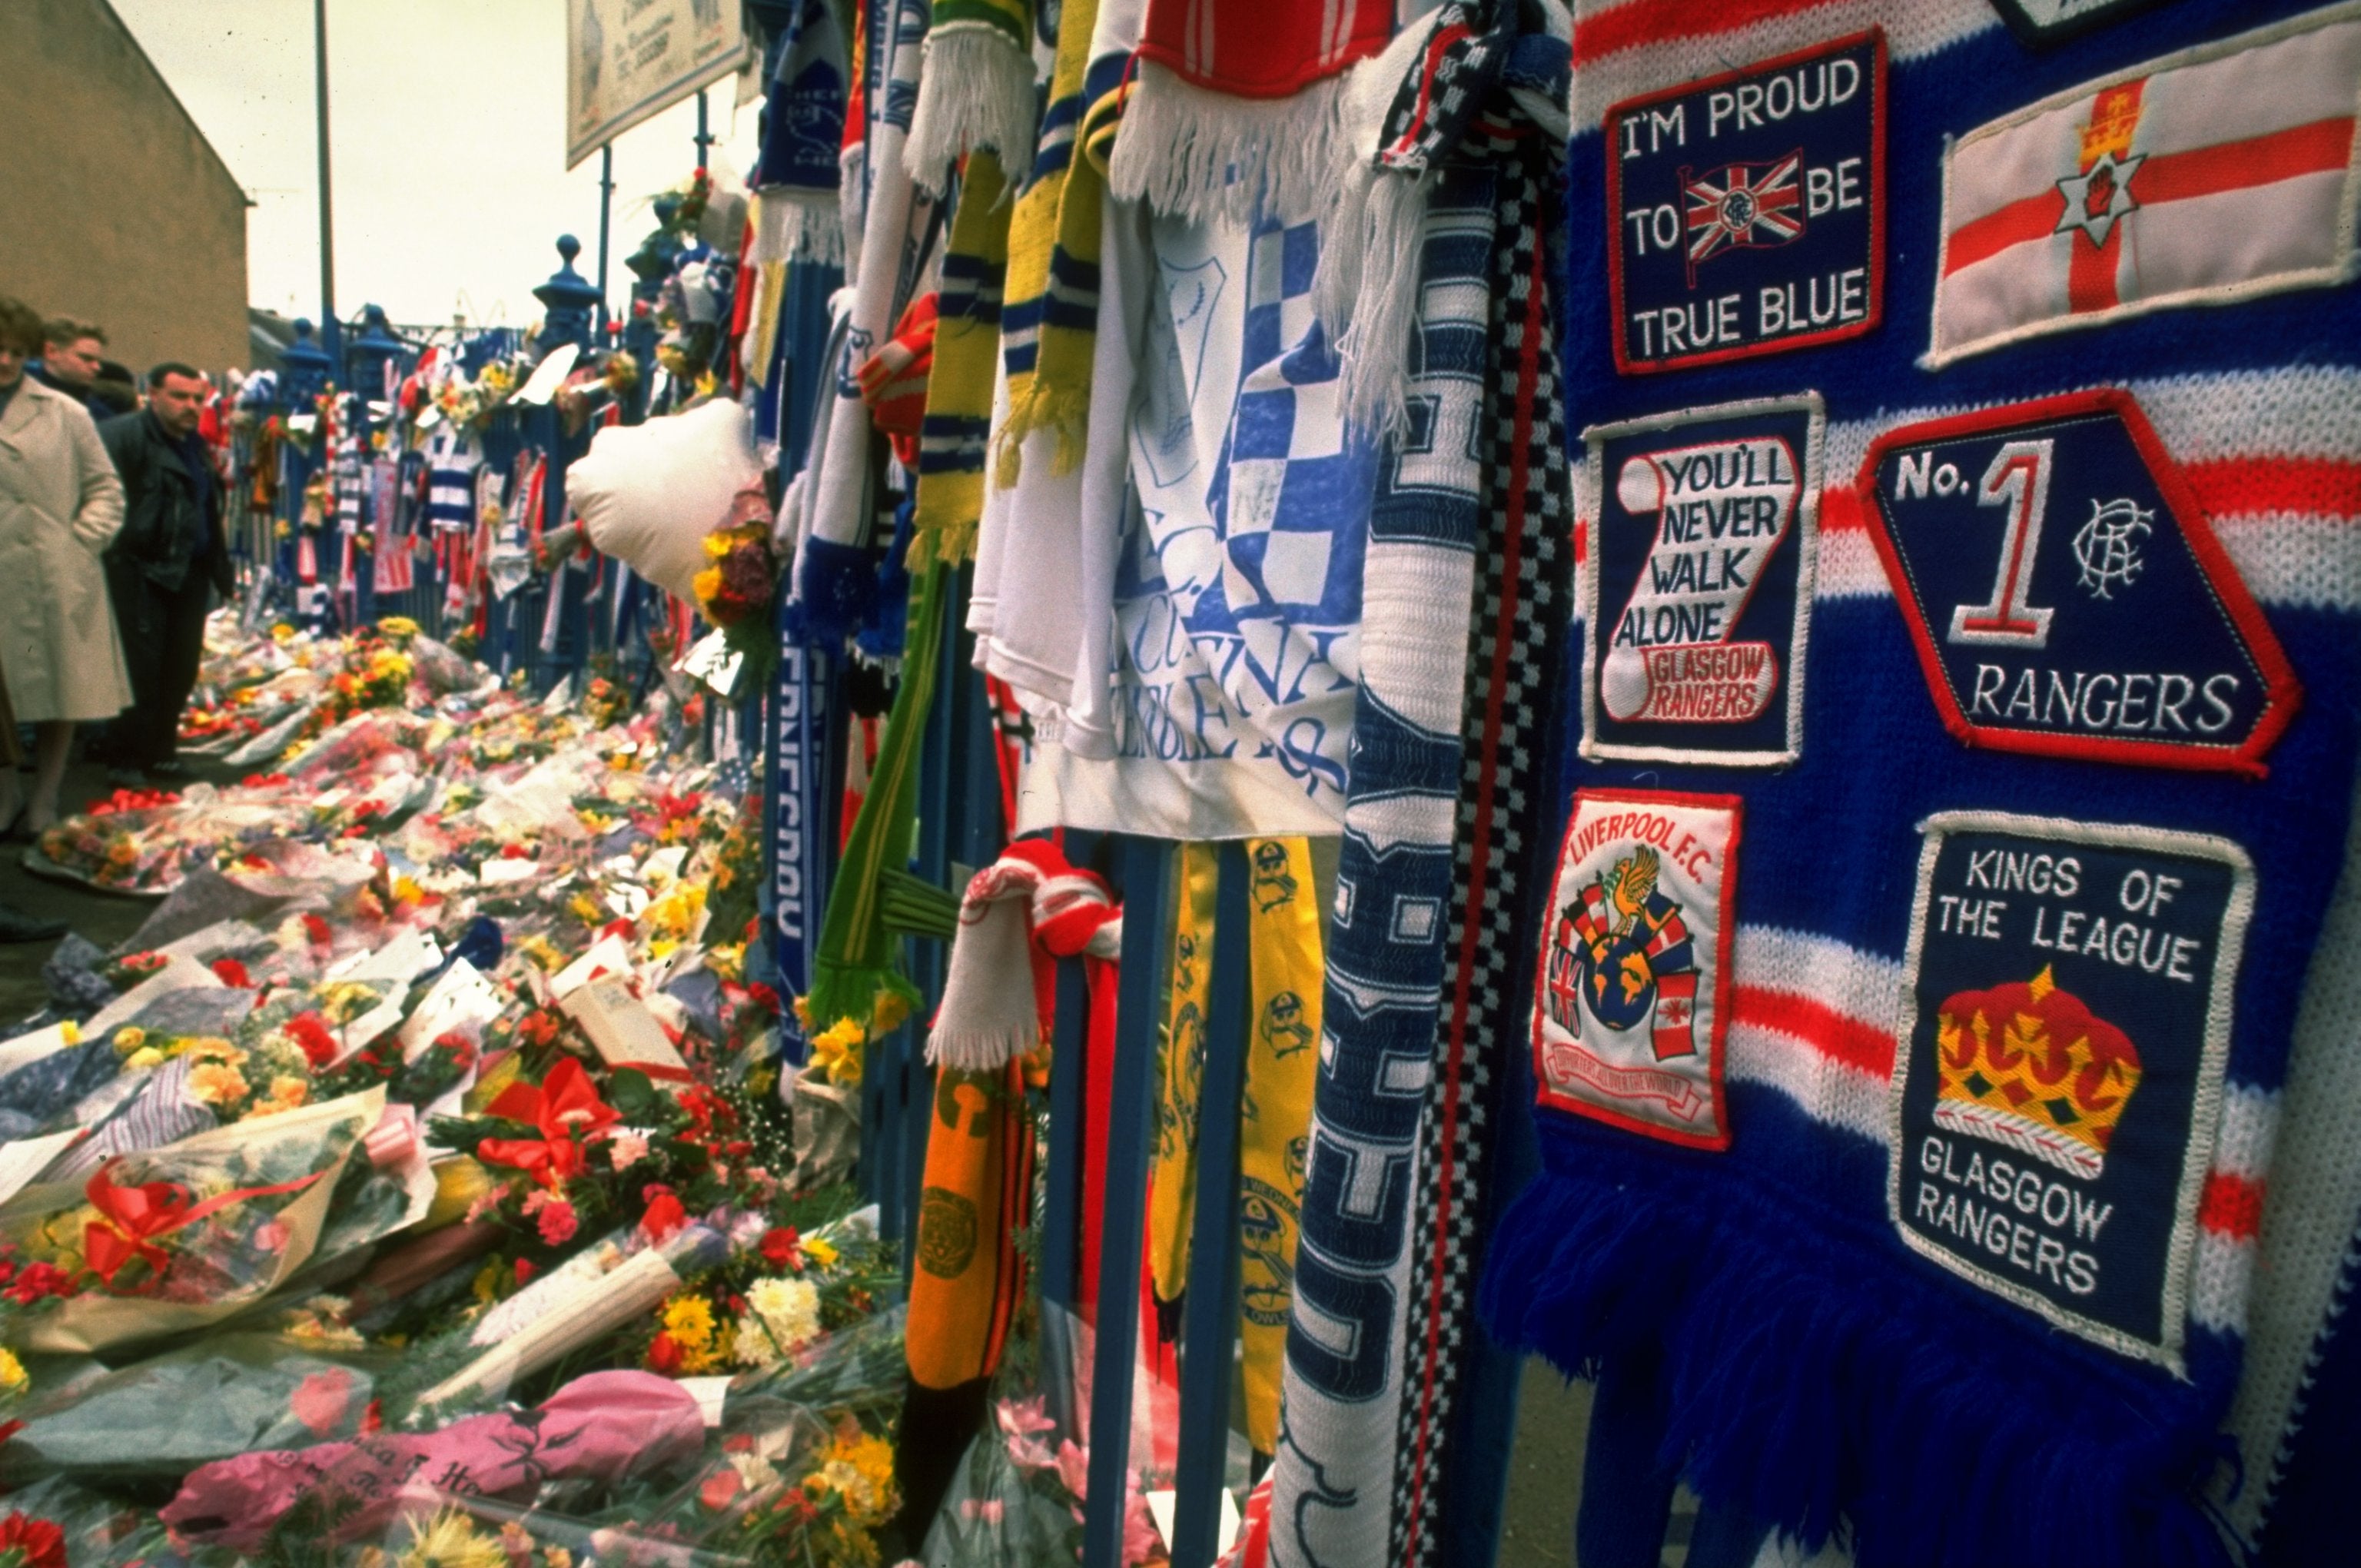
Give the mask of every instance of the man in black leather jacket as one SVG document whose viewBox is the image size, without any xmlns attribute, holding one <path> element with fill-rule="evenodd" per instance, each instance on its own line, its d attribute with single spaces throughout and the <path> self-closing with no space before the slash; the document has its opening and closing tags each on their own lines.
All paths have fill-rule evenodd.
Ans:
<svg viewBox="0 0 2361 1568">
<path fill-rule="evenodd" d="M 180 719 L 197 675 L 210 593 L 232 597 L 235 585 L 225 525 L 222 487 L 196 430 L 207 389 L 202 375 L 185 365 L 166 362 L 150 371 L 146 408 L 103 422 L 98 429 L 126 488 L 126 524 L 105 554 L 110 593 L 131 677 L 135 705 L 112 724 L 99 753 L 114 769 L 144 771 L 150 778 L 170 780 L 182 772 L 175 757 Z"/>
</svg>

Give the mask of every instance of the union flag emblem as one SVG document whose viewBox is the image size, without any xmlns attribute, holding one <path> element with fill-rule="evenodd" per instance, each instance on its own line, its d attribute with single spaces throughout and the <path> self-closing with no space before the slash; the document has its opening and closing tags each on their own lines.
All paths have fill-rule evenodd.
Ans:
<svg viewBox="0 0 2361 1568">
<path fill-rule="evenodd" d="M 1803 154 L 1799 149 L 1770 163 L 1734 162 L 1697 175 L 1685 168 L 1679 172 L 1686 204 L 1688 281 L 1694 287 L 1697 266 L 1712 257 L 1734 248 L 1769 248 L 1791 243 L 1806 232 L 1797 181 Z"/>
</svg>

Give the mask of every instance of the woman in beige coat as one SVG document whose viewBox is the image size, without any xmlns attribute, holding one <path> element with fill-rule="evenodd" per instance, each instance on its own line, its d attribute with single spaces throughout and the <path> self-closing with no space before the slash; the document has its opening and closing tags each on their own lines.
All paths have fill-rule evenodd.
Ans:
<svg viewBox="0 0 2361 1568">
<path fill-rule="evenodd" d="M 40 830 L 54 822 L 74 723 L 111 718 L 130 704 L 132 693 L 99 556 L 123 524 L 123 489 L 90 417 L 82 408 L 23 374 L 24 361 L 41 346 L 38 316 L 16 301 L 0 297 L 0 674 L 16 718 L 36 725 L 36 774 L 30 800 L 22 802 L 15 769 L 0 770 L 0 828 Z"/>
</svg>

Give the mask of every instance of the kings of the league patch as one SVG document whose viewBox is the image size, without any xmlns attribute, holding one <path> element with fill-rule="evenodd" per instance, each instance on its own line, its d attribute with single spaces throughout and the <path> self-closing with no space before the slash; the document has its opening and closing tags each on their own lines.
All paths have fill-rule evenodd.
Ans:
<svg viewBox="0 0 2361 1568">
<path fill-rule="evenodd" d="M 1872 444 L 1858 481 L 1863 506 L 1945 726 L 1968 745 L 2175 768 L 2265 773 L 2262 758 L 2293 717 L 2300 688 L 2283 652 L 2183 478 L 2128 392 L 2101 389 L 1909 426 L 1884 433 Z"/>
<path fill-rule="evenodd" d="M 1804 673 L 1821 477 L 1822 412 L 1816 394 L 1690 410 L 1587 431 L 1583 510 L 1594 569 L 1583 574 L 1585 646 L 1582 753 L 1596 758 L 1768 766 L 1795 762 L 1801 751 Z"/>
<path fill-rule="evenodd" d="M 1942 1266 L 2065 1328 L 2120 1352 L 2180 1369 L 2199 1206 L 2219 1122 L 2236 972 L 2257 889 L 2246 853 L 2225 839 L 2167 830 L 1964 812 L 1930 817 L 1921 855 L 1891 1103 L 1890 1213 L 1906 1245 Z"/>
<path fill-rule="evenodd" d="M 1884 41 L 1872 30 L 1615 105 L 1605 115 L 1609 267 L 1615 362 L 1623 373 L 1656 371 L 1779 351 L 1866 333 L 1882 314 L 1884 198 Z"/>
</svg>

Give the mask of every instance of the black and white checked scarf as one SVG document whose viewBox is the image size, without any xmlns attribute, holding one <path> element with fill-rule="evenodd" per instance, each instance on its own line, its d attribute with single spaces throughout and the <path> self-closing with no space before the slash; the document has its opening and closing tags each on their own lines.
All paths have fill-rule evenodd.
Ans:
<svg viewBox="0 0 2361 1568">
<path fill-rule="evenodd" d="M 1415 244 L 1417 315 L 1400 379 L 1401 416 L 1371 524 L 1371 557 L 1391 551 L 1397 581 L 1365 590 L 1365 646 L 1398 614 L 1394 642 L 1417 645 L 1415 672 L 1398 655 L 1365 670 L 1330 950 L 1323 1070 L 1315 1105 L 1273 1504 L 1270 1561 L 1281 1568 L 1425 1563 L 1436 1545 L 1465 1324 L 1471 1321 L 1499 1052 L 1516 1038 L 1510 931 L 1547 707 L 1542 697 L 1568 590 L 1571 504 L 1547 253 L 1562 151 L 1566 39 L 1557 29 L 1521 33 L 1518 0 L 1450 1 L 1429 17 L 1427 38 L 1390 104 L 1376 158 L 1381 180 L 1415 181 L 1367 209 L 1406 214 Z M 1433 560 L 1455 545 L 1474 557 L 1454 576 Z M 1555 124 L 1537 124 L 1532 107 L 1555 92 Z"/>
</svg>

